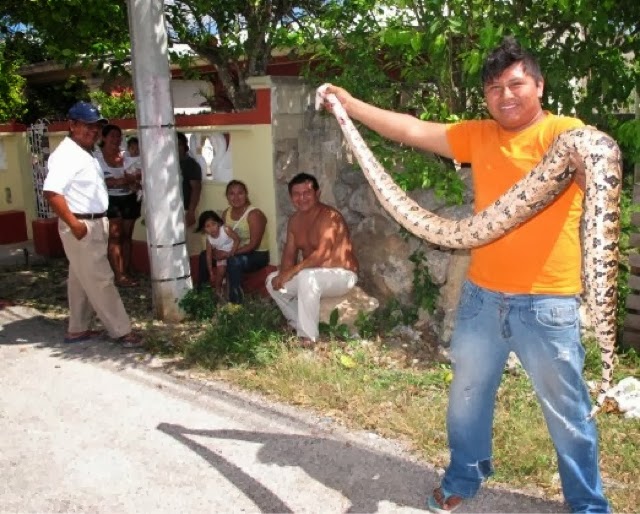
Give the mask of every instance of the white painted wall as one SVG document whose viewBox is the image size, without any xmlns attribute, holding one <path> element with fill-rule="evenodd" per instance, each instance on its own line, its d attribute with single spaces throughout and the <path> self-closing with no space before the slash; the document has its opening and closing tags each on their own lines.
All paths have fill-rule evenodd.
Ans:
<svg viewBox="0 0 640 514">
<path fill-rule="evenodd" d="M 201 90 L 210 95 L 213 95 L 213 88 L 210 82 L 202 80 L 172 80 L 170 84 L 174 107 L 174 114 L 195 114 L 205 112 L 210 112 L 211 108 L 205 104 L 205 98 L 200 94 Z"/>
</svg>

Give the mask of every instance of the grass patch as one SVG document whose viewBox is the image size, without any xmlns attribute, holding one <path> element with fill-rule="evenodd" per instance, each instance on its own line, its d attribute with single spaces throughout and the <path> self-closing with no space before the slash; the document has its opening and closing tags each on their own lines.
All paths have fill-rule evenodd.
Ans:
<svg viewBox="0 0 640 514">
<path fill-rule="evenodd" d="M 260 299 L 251 299 L 240 308 L 216 306 L 210 295 L 194 292 L 191 299 L 194 319 L 175 325 L 152 320 L 150 285 L 145 277 L 141 277 L 141 287 L 120 290 L 125 304 L 136 326 L 144 335 L 148 348 L 155 353 L 183 357 L 185 362 L 207 369 L 212 377 L 225 380 L 285 402 L 307 408 L 351 427 L 373 431 L 384 436 L 402 439 L 426 460 L 437 466 L 445 466 L 449 459 L 445 424 L 448 388 L 452 377 L 450 367 L 436 357 L 432 341 L 404 342 L 387 335 L 395 325 L 411 321 L 414 312 L 392 304 L 373 316 L 360 317 L 360 330 L 370 339 L 366 341 L 343 341 L 338 319 L 326 327 L 326 336 L 312 353 L 289 347 L 290 336 L 277 307 Z M 561 494 L 555 454 L 536 398 L 524 372 L 505 373 L 498 395 L 494 428 L 494 457 L 496 472 L 490 483 L 519 488 L 559 499 Z M 625 419 L 613 411 L 598 416 L 601 451 L 601 468 L 607 493 L 616 512 L 637 512 L 640 498 L 636 475 L 640 465 L 640 421 Z M 66 311 L 66 267 L 63 263 L 29 269 L 0 271 L 3 294 L 15 302 L 36 307 L 51 316 L 62 317 Z M 628 376 L 638 376 L 640 357 L 635 351 L 617 354 L 614 375 L 616 381 Z M 600 353 L 593 340 L 587 340 L 586 379 L 599 382 L 601 372 Z"/>
</svg>

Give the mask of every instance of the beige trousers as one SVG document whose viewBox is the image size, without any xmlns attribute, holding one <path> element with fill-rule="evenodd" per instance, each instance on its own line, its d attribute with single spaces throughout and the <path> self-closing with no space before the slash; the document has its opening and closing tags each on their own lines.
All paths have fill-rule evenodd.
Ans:
<svg viewBox="0 0 640 514">
<path fill-rule="evenodd" d="M 118 338 L 131 332 L 131 324 L 118 291 L 114 284 L 114 276 L 107 258 L 108 218 L 81 221 L 89 228 L 83 240 L 77 240 L 67 225 L 60 219 L 58 228 L 69 264 L 68 283 L 68 300 L 70 313 L 68 331 L 74 333 L 89 330 L 95 312 L 111 337 Z"/>
<path fill-rule="evenodd" d="M 335 297 L 345 295 L 357 283 L 357 273 L 341 268 L 309 268 L 301 271 L 297 274 L 278 291 L 273 289 L 271 282 L 278 272 L 271 273 L 266 280 L 266 288 L 281 310 L 291 326 L 295 328 L 299 337 L 309 338 L 315 342 L 318 336 L 320 301 L 322 297 Z"/>
</svg>

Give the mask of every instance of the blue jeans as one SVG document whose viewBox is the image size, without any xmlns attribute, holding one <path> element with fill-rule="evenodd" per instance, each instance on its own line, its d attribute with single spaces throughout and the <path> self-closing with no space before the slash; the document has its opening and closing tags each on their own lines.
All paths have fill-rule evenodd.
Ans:
<svg viewBox="0 0 640 514">
<path fill-rule="evenodd" d="M 243 273 L 256 271 L 265 267 L 269 264 L 270 257 L 268 251 L 254 251 L 249 253 L 237 255 L 227 259 L 227 281 L 229 289 L 229 301 L 233 303 L 241 303 L 244 296 L 242 288 Z M 206 258 L 206 250 L 200 253 L 199 262 L 199 270 L 198 285 L 200 287 L 209 283 L 209 276 Z"/>
<path fill-rule="evenodd" d="M 565 499 L 573 512 L 611 512 L 603 493 L 598 464 L 598 437 L 595 422 L 588 419 L 590 400 L 582 375 L 584 352 L 580 338 L 579 303 L 577 297 L 521 294 L 508 295 L 481 288 L 467 281 L 463 287 L 451 344 L 451 353 L 454 376 L 450 389 L 447 422 L 450 453 L 450 462 L 441 485 L 449 492 L 465 498 L 474 497 L 484 479 L 492 475 L 492 428 L 496 395 L 510 350 L 517 355 L 531 380 L 557 453 L 559 470 Z"/>
</svg>

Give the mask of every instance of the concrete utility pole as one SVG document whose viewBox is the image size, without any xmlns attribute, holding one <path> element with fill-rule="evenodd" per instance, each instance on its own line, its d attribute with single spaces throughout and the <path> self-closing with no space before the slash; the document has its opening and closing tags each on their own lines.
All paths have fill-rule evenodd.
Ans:
<svg viewBox="0 0 640 514">
<path fill-rule="evenodd" d="M 180 174 L 170 84 L 170 74 L 167 47 L 167 35 L 162 0 L 127 0 L 132 54 L 133 72 L 137 119 L 143 169 L 144 198 L 148 248 L 151 267 L 152 293 L 155 316 L 160 320 L 177 321 L 184 317 L 177 303 L 192 285 L 186 245 L 183 202 L 180 186 Z"/>
</svg>

